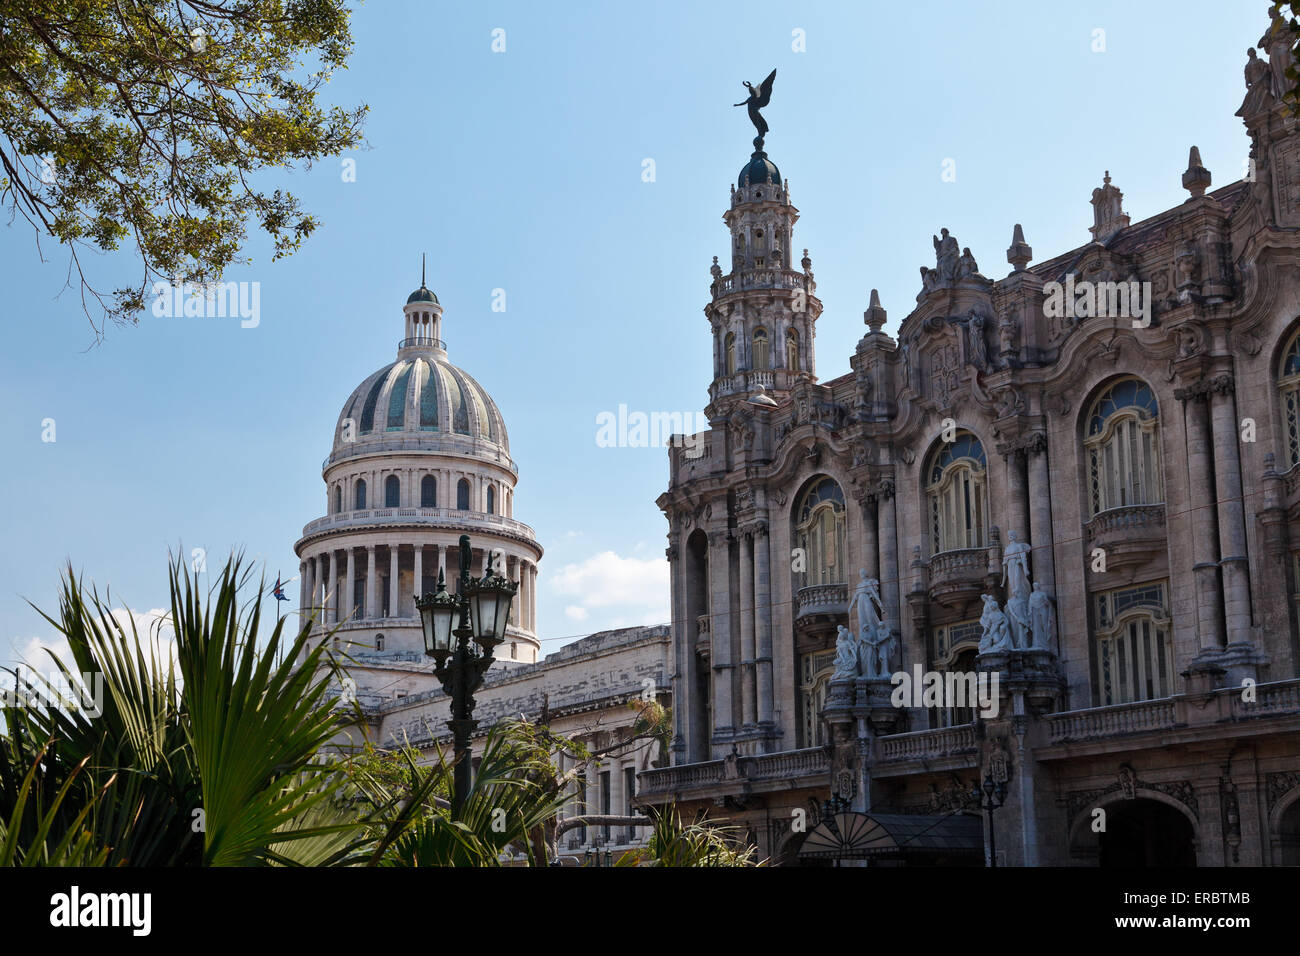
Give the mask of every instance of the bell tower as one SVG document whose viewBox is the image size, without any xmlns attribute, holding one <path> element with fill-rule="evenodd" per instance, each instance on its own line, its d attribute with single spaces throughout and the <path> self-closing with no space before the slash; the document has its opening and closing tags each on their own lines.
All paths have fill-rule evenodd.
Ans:
<svg viewBox="0 0 1300 956">
<path fill-rule="evenodd" d="M 821 312 L 807 248 L 799 260 L 793 258 L 793 230 L 799 213 L 790 200 L 789 186 L 765 151 L 763 135 L 754 138 L 754 151 L 731 190 L 730 205 L 723 217 L 731 236 L 730 271 L 725 274 L 716 256 L 712 266 L 711 300 L 704 308 L 713 336 L 714 370 L 708 415 L 723 415 L 733 404 L 751 399 L 763 391 L 779 402 L 799 380 L 815 381 L 814 341 L 815 323 Z"/>
</svg>

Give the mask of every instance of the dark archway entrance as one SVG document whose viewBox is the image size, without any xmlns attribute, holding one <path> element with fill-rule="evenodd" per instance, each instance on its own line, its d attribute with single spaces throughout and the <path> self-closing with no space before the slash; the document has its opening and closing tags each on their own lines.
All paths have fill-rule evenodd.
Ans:
<svg viewBox="0 0 1300 956">
<path fill-rule="evenodd" d="M 1105 867 L 1196 866 L 1193 827 L 1185 815 L 1168 805 L 1149 799 L 1137 799 L 1108 805 L 1105 831 L 1098 834 L 1099 848 L 1099 865 Z"/>
<path fill-rule="evenodd" d="M 1290 804 L 1282 814 L 1279 823 L 1280 858 L 1277 863 L 1284 866 L 1300 866 L 1300 798 Z"/>
</svg>

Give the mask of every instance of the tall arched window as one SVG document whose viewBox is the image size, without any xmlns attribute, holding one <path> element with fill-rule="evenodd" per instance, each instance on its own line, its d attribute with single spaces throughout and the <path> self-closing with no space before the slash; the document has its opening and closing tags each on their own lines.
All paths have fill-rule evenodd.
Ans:
<svg viewBox="0 0 1300 956">
<path fill-rule="evenodd" d="M 463 478 L 458 482 L 457 489 L 457 508 L 460 510 L 469 510 L 470 490 L 469 481 Z"/>
<path fill-rule="evenodd" d="M 752 347 L 753 351 L 753 368 L 757 370 L 766 370 L 771 367 L 770 346 L 768 334 L 765 328 L 760 327 L 754 330 Z"/>
<path fill-rule="evenodd" d="M 985 452 L 979 439 L 968 431 L 956 431 L 953 441 L 942 442 L 932 455 L 926 473 L 932 555 L 952 550 L 987 547 L 988 510 L 987 501 L 987 464 Z"/>
<path fill-rule="evenodd" d="M 427 475 L 422 478 L 421 485 L 421 507 L 428 508 L 437 507 L 436 500 L 436 478 L 431 475 Z"/>
<path fill-rule="evenodd" d="M 1150 388 L 1140 379 L 1126 378 L 1112 384 L 1092 403 L 1086 419 L 1085 445 L 1092 516 L 1113 508 L 1164 502 L 1164 493 L 1160 454 L 1158 405 Z"/>
<path fill-rule="evenodd" d="M 495 491 L 493 487 L 489 485 L 486 492 L 486 509 L 488 514 L 495 514 Z"/>
<path fill-rule="evenodd" d="M 342 485 L 335 485 L 334 508 L 335 513 L 340 513 L 342 510 Z"/>
<path fill-rule="evenodd" d="M 1279 366 L 1277 381 L 1281 396 L 1287 451 L 1288 467 L 1300 464 L 1300 330 L 1292 338 L 1284 352 Z"/>
<path fill-rule="evenodd" d="M 725 374 L 730 375 L 735 373 L 737 367 L 736 346 L 736 337 L 734 332 L 728 332 L 725 337 Z"/>
<path fill-rule="evenodd" d="M 396 475 L 389 475 L 385 481 L 385 508 L 395 508 L 400 506 L 400 481 Z"/>
<path fill-rule="evenodd" d="M 788 328 L 786 334 L 786 340 L 785 344 L 786 352 L 786 368 L 791 371 L 800 371 L 799 346 L 799 334 L 797 330 L 793 328 Z"/>
<path fill-rule="evenodd" d="M 366 508 L 366 483 L 364 479 L 358 479 L 355 491 L 355 509 L 360 510 Z"/>
<path fill-rule="evenodd" d="M 1089 596 L 1094 606 L 1094 626 L 1097 705 L 1104 706 L 1168 697 L 1174 693 L 1174 655 L 1171 620 L 1167 607 L 1165 582 L 1161 581 Z"/>
<path fill-rule="evenodd" d="M 822 478 L 814 483 L 803 496 L 796 514 L 795 542 L 797 547 L 803 549 L 806 570 L 802 574 L 798 582 L 799 587 L 821 584 L 845 583 L 847 559 L 845 546 L 846 534 L 844 497 L 839 485 L 832 478 Z"/>
</svg>

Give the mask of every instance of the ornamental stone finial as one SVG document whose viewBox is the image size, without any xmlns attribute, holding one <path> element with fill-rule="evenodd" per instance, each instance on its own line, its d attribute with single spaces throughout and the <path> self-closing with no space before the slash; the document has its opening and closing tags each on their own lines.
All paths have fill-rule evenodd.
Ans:
<svg viewBox="0 0 1300 956">
<path fill-rule="evenodd" d="M 881 306 L 878 290 L 873 288 L 870 294 L 869 308 L 864 313 L 864 321 L 869 327 L 872 333 L 880 332 L 887 318 L 887 311 Z"/>
<path fill-rule="evenodd" d="M 1188 168 L 1182 175 L 1182 186 L 1191 193 L 1193 198 L 1198 198 L 1204 195 L 1211 182 L 1211 172 L 1202 165 L 1201 157 L 1197 146 L 1192 145 L 1189 154 Z"/>
<path fill-rule="evenodd" d="M 1013 267 L 1016 272 L 1025 271 L 1026 266 L 1032 259 L 1032 247 L 1026 243 L 1021 223 L 1014 226 L 1012 243 L 1007 252 L 1007 260 Z"/>
</svg>

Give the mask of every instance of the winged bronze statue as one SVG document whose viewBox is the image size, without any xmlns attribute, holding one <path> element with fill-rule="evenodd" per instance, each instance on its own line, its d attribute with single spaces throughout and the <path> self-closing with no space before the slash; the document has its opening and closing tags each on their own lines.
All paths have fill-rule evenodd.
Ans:
<svg viewBox="0 0 1300 956">
<path fill-rule="evenodd" d="M 749 98 L 733 106 L 747 106 L 749 118 L 754 125 L 758 133 L 758 139 L 762 140 L 769 130 L 769 126 L 760 113 L 760 109 L 767 106 L 770 101 L 774 79 L 777 72 L 775 68 L 760 85 L 757 89 L 747 81 L 743 81 L 743 85 L 749 90 Z"/>
</svg>

